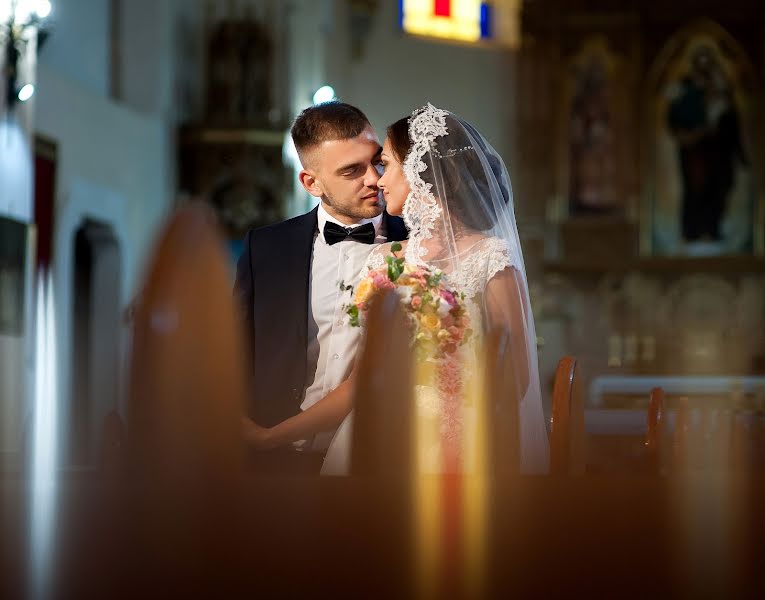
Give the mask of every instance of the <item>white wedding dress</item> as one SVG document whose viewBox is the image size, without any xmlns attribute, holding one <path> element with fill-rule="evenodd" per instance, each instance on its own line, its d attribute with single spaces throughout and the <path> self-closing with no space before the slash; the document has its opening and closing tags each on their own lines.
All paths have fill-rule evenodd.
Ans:
<svg viewBox="0 0 765 600">
<path fill-rule="evenodd" d="M 510 249 L 504 240 L 496 238 L 483 238 L 465 250 L 465 259 L 457 272 L 445 275 L 444 280 L 450 288 L 465 294 L 465 300 L 474 334 L 469 342 L 459 349 L 463 383 L 466 387 L 477 383 L 473 378 L 477 373 L 479 350 L 482 346 L 485 331 L 483 303 L 484 292 L 493 277 L 506 268 L 517 268 Z M 417 407 L 418 431 L 433 432 L 428 442 L 418 445 L 420 471 L 426 473 L 438 473 L 444 470 L 437 432 L 449 427 L 445 423 L 441 408 L 442 401 L 435 382 L 416 384 L 414 394 Z M 322 475 L 341 476 L 350 474 L 351 446 L 353 423 L 352 411 L 338 429 L 330 445 L 321 471 Z M 533 449 L 523 439 L 524 432 L 531 431 L 539 426 L 539 415 L 533 410 L 525 410 L 522 402 L 520 416 L 521 428 L 522 469 L 526 472 L 541 472 L 546 470 L 547 456 L 546 444 Z M 461 399 L 462 422 L 460 426 L 464 439 L 461 444 L 466 454 L 462 457 L 463 471 L 473 471 L 475 455 L 471 450 L 477 446 L 470 437 L 476 435 L 475 411 L 466 389 Z M 372 253 L 367 263 L 367 269 L 375 269 L 384 265 L 384 256 L 390 254 L 390 244 L 383 244 Z"/>
</svg>

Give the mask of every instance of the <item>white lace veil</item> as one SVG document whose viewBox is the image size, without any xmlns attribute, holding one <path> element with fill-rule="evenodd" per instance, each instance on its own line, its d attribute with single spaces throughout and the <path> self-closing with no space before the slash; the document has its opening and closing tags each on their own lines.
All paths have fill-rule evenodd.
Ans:
<svg viewBox="0 0 765 600">
<path fill-rule="evenodd" d="M 411 145 L 403 166 L 411 191 L 404 206 L 403 217 L 410 232 L 406 253 L 407 262 L 429 265 L 443 270 L 452 283 L 478 302 L 483 311 L 483 331 L 497 324 L 507 325 L 510 331 L 520 407 L 521 469 L 527 473 L 547 472 L 549 463 L 549 450 L 540 389 L 534 320 L 530 306 L 526 273 L 515 219 L 511 186 L 507 170 L 500 156 L 474 127 L 454 114 L 428 104 L 414 112 L 409 120 L 409 134 Z"/>
</svg>

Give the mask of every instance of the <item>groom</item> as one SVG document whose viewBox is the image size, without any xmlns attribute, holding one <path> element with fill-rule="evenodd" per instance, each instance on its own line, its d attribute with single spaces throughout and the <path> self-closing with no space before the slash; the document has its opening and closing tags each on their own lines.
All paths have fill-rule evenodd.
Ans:
<svg viewBox="0 0 765 600">
<path fill-rule="evenodd" d="M 381 144 L 367 118 L 358 108 L 339 102 L 328 102 L 305 109 L 294 122 L 291 133 L 302 167 L 298 177 L 304 188 L 321 203 L 308 213 L 281 223 L 248 232 L 237 268 L 235 291 L 241 303 L 251 352 L 248 358 L 252 376 L 252 396 L 249 407 L 250 416 L 260 425 L 270 427 L 310 407 L 350 376 L 360 335 L 359 330 L 349 326 L 341 307 L 349 299 L 340 291 L 340 282 L 356 283 L 374 244 L 405 239 L 406 230 L 401 220 L 386 214 L 378 185 Z M 334 432 L 328 432 L 295 445 L 294 450 L 303 450 L 315 458 L 316 473 Z"/>
</svg>

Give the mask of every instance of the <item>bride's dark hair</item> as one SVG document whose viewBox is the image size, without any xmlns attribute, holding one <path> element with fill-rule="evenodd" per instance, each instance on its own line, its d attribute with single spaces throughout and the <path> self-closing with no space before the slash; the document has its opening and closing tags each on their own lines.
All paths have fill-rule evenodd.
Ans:
<svg viewBox="0 0 765 600">
<path fill-rule="evenodd" d="M 391 143 L 391 145 L 397 160 L 403 164 L 407 154 L 411 148 L 411 140 L 409 136 L 408 118 L 405 117 L 390 125 L 386 130 L 386 134 Z"/>
<path fill-rule="evenodd" d="M 440 152 L 441 169 L 444 189 L 451 190 L 461 198 L 467 200 L 476 194 L 488 194 L 491 185 L 477 152 L 473 151 L 462 151 L 450 156 L 449 149 L 466 148 L 472 149 L 472 144 L 480 143 L 481 137 L 476 130 L 466 123 L 463 125 L 447 116 L 448 136 L 437 138 L 435 144 L 436 156 Z M 496 224 L 496 215 L 490 206 L 492 214 L 488 214 L 480 208 L 484 204 L 465 201 L 453 205 L 460 210 L 455 216 L 466 226 L 472 229 L 486 231 Z M 402 118 L 390 125 L 386 131 L 396 158 L 402 165 L 411 148 L 412 144 L 409 134 L 409 118 Z M 494 154 L 481 147 L 491 170 L 495 181 L 500 190 L 505 204 L 509 199 L 509 190 L 503 178 L 503 169 L 499 160 Z M 435 185 L 430 176 L 430 169 L 422 172 L 422 180 Z M 439 148 L 447 139 L 449 148 Z M 466 174 L 470 182 L 464 180 Z"/>
</svg>

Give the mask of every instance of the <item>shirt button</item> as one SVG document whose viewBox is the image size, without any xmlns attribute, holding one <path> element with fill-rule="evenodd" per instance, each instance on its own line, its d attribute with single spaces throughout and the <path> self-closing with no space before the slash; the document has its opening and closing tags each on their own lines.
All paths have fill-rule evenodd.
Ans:
<svg viewBox="0 0 765 600">
<path fill-rule="evenodd" d="M 334 354 L 333 358 L 337 360 L 338 359 L 340 358 L 340 355 L 338 354 Z"/>
</svg>

